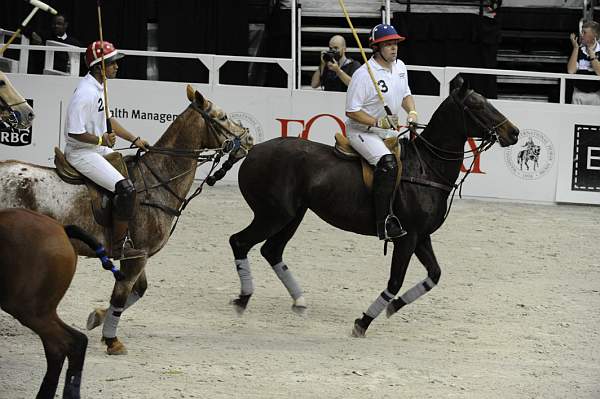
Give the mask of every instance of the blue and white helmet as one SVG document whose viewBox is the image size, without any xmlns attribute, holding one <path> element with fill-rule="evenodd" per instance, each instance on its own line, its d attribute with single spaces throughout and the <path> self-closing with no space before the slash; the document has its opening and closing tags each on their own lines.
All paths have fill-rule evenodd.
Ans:
<svg viewBox="0 0 600 399">
<path fill-rule="evenodd" d="M 399 35 L 393 26 L 385 24 L 377 24 L 372 30 L 369 38 L 369 42 L 370 46 L 384 41 L 393 40 L 404 41 L 405 37 Z"/>
</svg>

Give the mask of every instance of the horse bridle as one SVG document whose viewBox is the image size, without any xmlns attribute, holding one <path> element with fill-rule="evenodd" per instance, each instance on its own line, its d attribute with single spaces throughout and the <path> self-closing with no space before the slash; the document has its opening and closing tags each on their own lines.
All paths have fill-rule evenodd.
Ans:
<svg viewBox="0 0 600 399">
<path fill-rule="evenodd" d="M 13 107 L 23 104 L 27 102 L 26 100 L 21 101 L 17 103 L 11 104 L 7 103 L 0 95 L 0 110 L 8 115 L 4 120 L 12 127 L 16 127 L 19 123 L 19 118 L 17 112 L 13 110 Z M 0 88 L 6 85 L 5 81 L 0 79 Z"/>
<path fill-rule="evenodd" d="M 212 102 L 208 102 L 208 108 L 204 111 L 200 106 L 194 101 L 189 105 L 202 116 L 206 123 L 209 129 L 209 131 L 218 136 L 224 137 L 223 146 L 223 152 L 230 153 L 239 149 L 244 150 L 244 157 L 250 149 L 242 144 L 242 139 L 249 134 L 249 129 L 240 125 L 242 129 L 242 133 L 238 135 L 220 123 L 210 116 L 210 112 L 212 111 Z"/>
<path fill-rule="evenodd" d="M 202 109 L 195 101 L 191 101 L 190 107 L 199 113 L 203 118 L 207 126 L 207 130 L 216 136 L 224 138 L 223 144 L 221 148 L 192 150 L 182 149 L 167 149 L 154 147 L 150 147 L 149 152 L 157 153 L 168 156 L 194 158 L 201 164 L 211 161 L 213 162 L 210 169 L 209 173 L 196 190 L 187 198 L 182 198 L 169 187 L 169 183 L 192 172 L 195 168 L 178 174 L 168 179 L 164 179 L 149 165 L 145 162 L 144 157 L 139 156 L 141 151 L 136 154 L 137 160 L 141 161 L 155 178 L 161 183 L 149 188 L 140 170 L 145 189 L 137 192 L 147 192 L 153 188 L 163 187 L 181 203 L 177 209 L 171 208 L 161 204 L 153 203 L 146 201 L 140 201 L 141 205 L 153 207 L 161 210 L 169 215 L 176 217 L 176 220 L 171 229 L 169 236 L 173 233 L 183 210 L 185 209 L 191 200 L 200 194 L 205 184 L 219 163 L 223 154 L 230 154 L 238 150 L 243 150 L 246 156 L 250 148 L 242 144 L 242 139 L 249 134 L 249 129 L 242 126 L 242 133 L 238 135 L 220 123 L 210 116 L 212 109 L 212 103 L 208 102 L 209 106 L 206 110 Z M 203 152 L 215 151 L 209 155 L 204 155 Z"/>
</svg>

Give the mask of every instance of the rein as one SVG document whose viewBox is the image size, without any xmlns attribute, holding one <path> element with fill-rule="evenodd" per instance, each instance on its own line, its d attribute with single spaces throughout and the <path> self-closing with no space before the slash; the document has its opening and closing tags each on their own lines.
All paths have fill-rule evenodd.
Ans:
<svg viewBox="0 0 600 399">
<path fill-rule="evenodd" d="M 467 177 L 472 171 L 476 159 L 478 155 L 492 147 L 495 142 L 499 140 L 498 129 L 509 121 L 507 118 L 496 124 L 490 127 L 486 126 L 482 120 L 474 114 L 471 110 L 464 102 L 474 92 L 472 91 L 462 101 L 458 100 L 455 95 L 451 95 L 452 99 L 462 111 L 463 130 L 467 133 L 465 113 L 480 127 L 486 132 L 479 145 L 474 149 L 466 151 L 457 151 L 447 150 L 439 147 L 430 142 L 417 132 L 415 128 L 424 129 L 428 125 L 420 124 L 414 124 L 412 128 L 407 129 L 403 134 L 409 131 L 415 135 L 414 139 L 410 141 L 414 148 L 421 165 L 421 174 L 425 174 L 425 169 L 423 164 L 439 178 L 447 184 L 443 184 L 417 177 L 401 177 L 402 181 L 429 186 L 451 193 L 450 203 L 442 221 L 442 224 L 449 215 L 457 188 L 459 193 L 459 197 L 462 198 L 462 187 Z M 458 184 L 450 182 L 428 163 L 423 159 L 415 143 L 417 139 L 421 140 L 424 144 L 426 149 L 436 158 L 445 161 L 462 161 L 466 158 L 472 158 L 472 162 Z M 441 155 L 440 153 L 460 155 L 460 157 L 450 158 Z M 472 154 L 468 157 L 464 157 L 465 154 Z"/>
<path fill-rule="evenodd" d="M 169 215 L 177 217 L 170 231 L 169 236 L 174 232 L 183 211 L 192 200 L 201 193 L 205 184 L 221 161 L 222 156 L 240 150 L 244 151 L 244 156 L 248 154 L 249 149 L 242 145 L 241 139 L 249 133 L 249 129 L 243 128 L 242 134 L 237 135 L 229 129 L 213 119 L 209 114 L 212 108 L 211 102 L 207 110 L 202 109 L 194 101 L 189 105 L 202 116 L 206 124 L 207 131 L 218 137 L 224 138 L 222 147 L 218 148 L 185 149 L 165 148 L 150 146 L 147 152 L 169 157 L 193 159 L 197 162 L 196 166 L 165 180 L 145 159 L 141 154 L 143 150 L 139 149 L 136 153 L 134 162 L 140 173 L 144 188 L 136 192 L 148 195 L 150 190 L 162 187 L 179 201 L 177 208 L 172 208 L 162 204 L 146 201 L 140 201 L 140 205 L 159 209 Z M 170 183 L 191 173 L 195 173 L 196 169 L 202 165 L 212 161 L 211 169 L 195 191 L 186 198 L 180 196 L 170 187 Z M 160 183 L 149 186 L 139 164 L 142 163 Z"/>
</svg>

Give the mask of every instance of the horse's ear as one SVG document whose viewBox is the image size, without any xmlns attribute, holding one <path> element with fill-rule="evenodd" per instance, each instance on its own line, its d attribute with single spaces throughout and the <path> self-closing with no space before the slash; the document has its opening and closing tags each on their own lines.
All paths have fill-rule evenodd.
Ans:
<svg viewBox="0 0 600 399">
<path fill-rule="evenodd" d="M 467 94 L 470 88 L 470 85 L 468 80 L 465 80 L 462 84 L 459 91 L 459 96 L 460 98 L 464 98 Z"/>
<path fill-rule="evenodd" d="M 207 101 L 200 92 L 196 91 L 194 93 L 196 103 L 204 110 L 205 109 L 208 107 Z"/>
<path fill-rule="evenodd" d="M 193 102 L 195 98 L 194 95 L 195 90 L 194 90 L 192 86 L 188 84 L 186 87 L 186 91 L 187 97 L 190 102 Z"/>
<path fill-rule="evenodd" d="M 464 83 L 464 82 L 463 78 L 459 75 L 457 75 L 450 83 L 450 91 L 452 92 L 460 88 L 461 88 Z"/>
</svg>

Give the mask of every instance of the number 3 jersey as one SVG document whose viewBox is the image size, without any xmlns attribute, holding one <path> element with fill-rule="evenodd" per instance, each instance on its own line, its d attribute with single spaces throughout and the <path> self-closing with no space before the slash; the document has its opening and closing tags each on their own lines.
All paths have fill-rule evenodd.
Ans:
<svg viewBox="0 0 600 399">
<path fill-rule="evenodd" d="M 403 99 L 411 94 L 408 82 L 407 70 L 405 64 L 400 60 L 396 60 L 392 65 L 392 70 L 385 68 L 371 58 L 368 62 L 377 83 L 386 103 L 391 110 L 392 114 L 396 115 L 400 112 Z M 386 115 L 383 104 L 379 98 L 367 69 L 367 65 L 362 65 L 354 74 L 347 91 L 345 112 L 356 112 L 361 110 L 377 119 Z M 366 126 L 359 123 L 348 118 L 346 121 L 346 128 L 353 130 L 365 131 Z"/>
<path fill-rule="evenodd" d="M 66 142 L 66 150 L 72 149 L 91 148 L 95 148 L 97 144 L 84 143 L 70 137 L 69 134 L 80 134 L 88 132 L 99 136 L 103 135 L 107 130 L 103 96 L 103 87 L 93 76 L 88 73 L 79 83 L 68 105 L 66 119 L 64 134 Z"/>
</svg>

